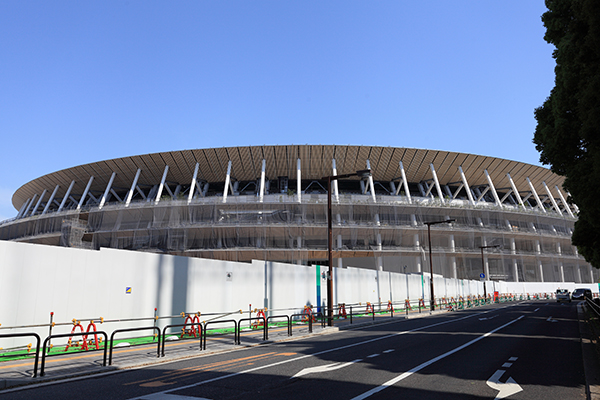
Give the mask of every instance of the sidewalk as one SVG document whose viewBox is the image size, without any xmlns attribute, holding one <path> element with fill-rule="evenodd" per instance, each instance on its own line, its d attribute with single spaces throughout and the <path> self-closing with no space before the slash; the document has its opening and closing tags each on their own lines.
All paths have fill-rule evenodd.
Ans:
<svg viewBox="0 0 600 400">
<path fill-rule="evenodd" d="M 240 345 L 234 345 L 234 335 L 208 336 L 205 350 L 201 350 L 201 344 L 198 338 L 179 340 L 169 340 L 169 337 L 176 337 L 176 334 L 167 335 L 167 339 L 164 345 L 165 353 L 164 357 L 157 357 L 157 353 L 161 352 L 157 344 L 128 347 L 113 347 L 112 364 L 108 365 L 110 357 L 107 353 L 107 366 L 103 366 L 104 350 L 98 350 L 45 357 L 44 376 L 41 376 L 42 368 L 42 357 L 40 356 L 37 372 L 37 377 L 33 378 L 34 358 L 0 362 L 0 390 L 8 388 L 93 374 L 99 374 L 132 368 L 218 353 L 267 343 L 301 339 L 315 335 L 328 334 L 343 330 L 387 322 L 400 319 L 424 317 L 433 314 L 430 310 L 421 312 L 412 312 L 407 315 L 395 313 L 393 318 L 388 314 L 378 314 L 352 318 L 352 325 L 349 318 L 336 320 L 333 327 L 322 327 L 320 322 L 313 322 L 311 334 L 307 324 L 292 324 L 292 336 L 288 336 L 287 327 L 270 327 L 268 331 L 268 341 L 263 341 L 263 330 L 242 330 L 240 334 Z M 435 315 L 447 311 L 434 311 Z"/>
</svg>

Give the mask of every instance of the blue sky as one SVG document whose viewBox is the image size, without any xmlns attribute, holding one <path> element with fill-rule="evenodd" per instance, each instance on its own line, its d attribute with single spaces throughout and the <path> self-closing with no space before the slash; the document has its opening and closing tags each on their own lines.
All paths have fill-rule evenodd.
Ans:
<svg viewBox="0 0 600 400">
<path fill-rule="evenodd" d="M 85 163 L 124 156 L 191 148 L 273 144 L 357 144 L 437 149 L 474 153 L 539 164 L 532 140 L 535 124 L 533 109 L 541 105 L 554 85 L 552 47 L 542 39 L 545 31 L 540 18 L 545 9 L 543 0 L 467 1 L 460 0 L 378 1 L 112 1 L 58 2 L 13 0 L 0 3 L 0 221 L 17 214 L 10 201 L 16 188 L 44 174 Z"/>
</svg>

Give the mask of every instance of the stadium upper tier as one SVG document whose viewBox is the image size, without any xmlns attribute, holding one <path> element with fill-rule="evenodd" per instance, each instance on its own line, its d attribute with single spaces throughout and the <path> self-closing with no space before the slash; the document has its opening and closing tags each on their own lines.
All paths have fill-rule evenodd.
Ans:
<svg viewBox="0 0 600 400">
<path fill-rule="evenodd" d="M 454 224 L 433 227 L 432 246 L 436 251 L 438 273 L 456 277 L 476 277 L 481 268 L 480 247 L 488 248 L 486 266 L 498 280 L 544 280 L 544 275 L 560 279 L 569 274 L 577 281 L 593 279 L 593 273 L 571 244 L 570 239 L 577 207 L 566 202 L 567 193 L 562 192 L 563 178 L 542 167 L 498 158 L 435 150 L 366 146 L 310 145 L 217 148 L 175 151 L 120 158 L 81 165 L 45 175 L 27 183 L 17 190 L 12 200 L 18 213 L 15 218 L 0 223 L 0 239 L 89 248 L 111 247 L 201 257 L 246 261 L 253 259 L 307 263 L 325 263 L 327 243 L 327 177 L 369 169 L 372 175 L 334 180 L 332 184 L 335 248 L 339 266 L 351 265 L 418 272 L 422 267 L 427 222 L 450 218 L 457 219 Z"/>
</svg>

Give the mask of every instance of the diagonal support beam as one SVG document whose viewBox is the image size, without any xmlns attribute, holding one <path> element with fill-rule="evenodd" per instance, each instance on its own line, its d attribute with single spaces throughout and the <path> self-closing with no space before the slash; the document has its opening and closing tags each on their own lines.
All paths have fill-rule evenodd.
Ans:
<svg viewBox="0 0 600 400">
<path fill-rule="evenodd" d="M 529 178 L 528 176 L 526 179 L 532 192 L 537 203 L 537 207 L 541 209 L 544 213 L 548 213 L 547 212 L 536 191 L 534 187 Z"/>
<path fill-rule="evenodd" d="M 160 200 L 167 176 L 169 168 L 169 167 L 170 166 L 166 165 L 163 173 L 161 181 L 158 187 L 157 193 L 154 201 L 156 205 L 157 204 L 158 204 Z"/>
<path fill-rule="evenodd" d="M 566 210 L 570 217 L 574 218 L 574 215 L 571 210 L 569 205 L 566 201 L 562 193 L 557 185 L 555 185 L 556 191 L 557 191 L 562 202 Z"/>
<path fill-rule="evenodd" d="M 461 179 L 464 185 L 470 204 L 473 205 L 475 204 L 471 190 L 469 186 L 465 175 L 463 171 L 462 166 L 458 167 L 461 178 Z"/>
</svg>

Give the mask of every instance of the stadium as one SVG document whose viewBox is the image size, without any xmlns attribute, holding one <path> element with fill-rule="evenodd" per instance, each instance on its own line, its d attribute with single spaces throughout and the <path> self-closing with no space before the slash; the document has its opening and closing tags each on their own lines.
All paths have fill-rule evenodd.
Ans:
<svg viewBox="0 0 600 400">
<path fill-rule="evenodd" d="M 353 175 L 331 180 L 334 267 L 354 267 L 405 273 L 429 271 L 429 251 L 435 275 L 458 279 L 479 279 L 482 274 L 493 281 L 520 282 L 562 282 L 597 283 L 599 271 L 584 260 L 570 241 L 578 209 L 567 202 L 568 194 L 562 188 L 563 178 L 542 167 L 494 157 L 436 150 L 388 147 L 337 145 L 268 145 L 173 151 L 105 160 L 53 172 L 26 183 L 15 192 L 11 201 L 18 212 L 16 217 L 0 223 L 0 240 L 97 250 L 107 248 L 250 263 L 259 260 L 307 265 L 328 265 L 327 197 L 329 176 Z M 356 174 L 367 169 L 371 174 Z"/>
</svg>

